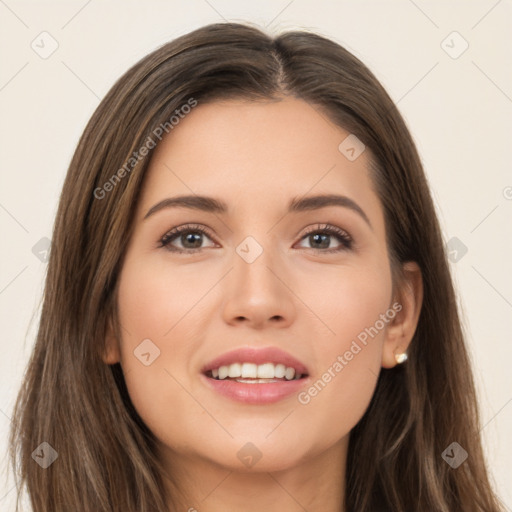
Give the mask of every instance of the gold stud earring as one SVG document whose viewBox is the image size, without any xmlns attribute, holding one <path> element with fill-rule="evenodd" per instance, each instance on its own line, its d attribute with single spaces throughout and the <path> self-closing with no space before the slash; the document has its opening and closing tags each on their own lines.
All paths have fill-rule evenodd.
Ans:
<svg viewBox="0 0 512 512">
<path fill-rule="evenodd" d="M 408 358 L 407 354 L 405 352 L 403 353 L 395 354 L 395 359 L 397 363 L 397 364 L 401 364 L 405 362 Z"/>
</svg>

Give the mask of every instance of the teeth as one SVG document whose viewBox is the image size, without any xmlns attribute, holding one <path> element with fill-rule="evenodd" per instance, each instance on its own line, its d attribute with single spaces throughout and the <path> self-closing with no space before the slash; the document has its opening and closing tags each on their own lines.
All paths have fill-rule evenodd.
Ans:
<svg viewBox="0 0 512 512">
<path fill-rule="evenodd" d="M 216 379 L 222 380 L 228 377 L 235 379 L 241 378 L 246 379 L 254 379 L 240 382 L 255 383 L 264 382 L 268 379 L 281 379 L 290 380 L 302 378 L 302 374 L 296 374 L 294 367 L 287 367 L 283 364 L 276 364 L 269 362 L 259 365 L 252 363 L 237 363 L 228 364 L 212 370 L 212 377 Z M 261 381 L 258 379 L 265 379 Z"/>
<path fill-rule="evenodd" d="M 291 380 L 294 378 L 295 374 L 295 369 L 287 366 L 285 374 L 285 379 L 290 380 Z"/>
<path fill-rule="evenodd" d="M 257 372 L 257 377 L 261 379 L 264 378 L 269 379 L 273 379 L 275 375 L 274 365 L 271 363 L 264 363 L 266 364 L 258 365 Z"/>
<path fill-rule="evenodd" d="M 243 374 L 241 365 L 238 363 L 232 363 L 228 368 L 228 377 L 235 378 L 233 377 L 238 377 L 242 374 Z"/>
<path fill-rule="evenodd" d="M 239 372 L 235 375 L 232 376 L 234 377 L 253 378 L 256 378 L 258 369 L 257 365 L 252 363 L 243 363 L 241 366 L 241 372 Z M 233 368 L 234 367 L 239 366 L 238 363 L 234 363 L 229 366 L 229 368 Z"/>
<path fill-rule="evenodd" d="M 281 364 L 277 364 L 276 366 L 275 364 L 274 374 L 276 378 L 281 378 L 285 377 L 286 372 L 286 368 L 285 365 Z"/>
<path fill-rule="evenodd" d="M 220 379 L 224 379 L 228 376 L 228 372 L 229 370 L 228 366 L 221 366 L 218 370 L 218 378 Z"/>
</svg>

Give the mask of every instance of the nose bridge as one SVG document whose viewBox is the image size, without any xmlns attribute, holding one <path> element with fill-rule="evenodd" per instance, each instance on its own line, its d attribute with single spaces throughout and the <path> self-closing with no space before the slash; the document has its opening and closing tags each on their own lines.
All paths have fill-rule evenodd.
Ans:
<svg viewBox="0 0 512 512">
<path fill-rule="evenodd" d="M 275 286 L 273 275 L 269 268 L 279 266 L 276 247 L 269 248 L 269 244 L 265 243 L 265 247 L 261 244 L 252 235 L 246 237 L 236 248 L 235 252 L 237 256 L 234 260 L 234 270 L 236 278 L 246 282 L 247 286 L 255 286 L 266 288 Z M 239 286 L 243 283 L 236 283 Z"/>
<path fill-rule="evenodd" d="M 292 294 L 283 283 L 286 279 L 283 265 L 276 246 L 268 247 L 273 238 L 262 230 L 260 234 L 246 236 L 235 248 L 235 252 L 233 260 L 233 269 L 230 273 L 230 285 L 224 312 L 227 321 L 243 318 L 254 324 L 261 324 L 272 319 L 279 319 L 284 325 L 292 320 L 293 310 Z M 265 238 L 265 245 L 261 239 Z"/>
</svg>

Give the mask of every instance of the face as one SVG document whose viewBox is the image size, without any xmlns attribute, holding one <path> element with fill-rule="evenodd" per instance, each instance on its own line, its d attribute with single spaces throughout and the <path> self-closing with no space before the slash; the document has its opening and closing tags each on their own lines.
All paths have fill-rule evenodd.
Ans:
<svg viewBox="0 0 512 512">
<path fill-rule="evenodd" d="M 367 150 L 354 160 L 352 152 L 338 149 L 349 133 L 334 125 L 308 103 L 290 98 L 272 102 L 225 101 L 196 106 L 155 149 L 136 211 L 134 229 L 120 275 L 118 307 L 123 339 L 109 342 L 108 363 L 120 361 L 133 405 L 168 455 L 191 458 L 238 470 L 254 469 L 260 471 L 274 471 L 288 468 L 347 442 L 349 432 L 361 418 L 373 394 L 380 369 L 388 355 L 387 336 L 397 309 L 394 302 L 382 207 L 369 178 Z M 225 211 L 196 208 L 164 202 L 179 196 L 207 196 L 225 204 Z M 305 203 L 306 208 L 289 209 L 289 203 L 323 195 L 344 196 L 339 204 Z M 275 365 L 258 367 L 268 361 L 303 373 L 302 378 L 288 381 Z M 231 372 L 232 377 L 211 379 L 203 370 L 212 368 L 220 373 Z M 220 356 L 239 349 L 250 350 L 216 361 Z M 270 367 L 274 378 L 258 381 Z M 236 380 L 237 372 L 244 369 L 246 378 Z M 247 363 L 243 369 L 227 363 Z"/>
</svg>

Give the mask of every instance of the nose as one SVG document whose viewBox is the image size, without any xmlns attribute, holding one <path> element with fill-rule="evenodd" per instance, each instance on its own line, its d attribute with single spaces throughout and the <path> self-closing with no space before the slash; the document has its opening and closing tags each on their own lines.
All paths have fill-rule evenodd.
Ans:
<svg viewBox="0 0 512 512">
<path fill-rule="evenodd" d="M 235 252 L 233 260 L 233 268 L 227 277 L 226 298 L 223 304 L 223 317 L 225 322 L 232 325 L 244 324 L 256 329 L 261 329 L 271 326 L 283 329 L 293 323 L 296 313 L 296 298 L 290 285 L 287 281 L 287 274 L 277 257 L 272 257 L 269 250 L 264 250 L 256 260 L 250 263 L 246 261 Z"/>
</svg>

